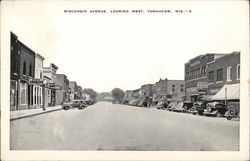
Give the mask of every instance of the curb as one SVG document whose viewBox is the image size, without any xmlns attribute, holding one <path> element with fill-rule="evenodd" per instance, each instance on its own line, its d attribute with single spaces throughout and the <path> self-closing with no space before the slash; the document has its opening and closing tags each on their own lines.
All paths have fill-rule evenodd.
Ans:
<svg viewBox="0 0 250 161">
<path fill-rule="evenodd" d="M 48 111 L 44 111 L 37 113 L 32 114 L 24 116 L 17 117 L 11 118 L 10 117 L 10 121 L 13 121 L 21 119 L 35 116 L 43 114 L 57 111 L 62 110 L 62 108 L 58 108 L 60 109 L 56 109 Z"/>
</svg>

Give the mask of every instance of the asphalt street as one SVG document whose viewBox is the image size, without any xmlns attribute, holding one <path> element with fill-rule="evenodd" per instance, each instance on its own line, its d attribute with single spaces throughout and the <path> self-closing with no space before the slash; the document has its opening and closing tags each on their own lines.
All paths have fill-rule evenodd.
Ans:
<svg viewBox="0 0 250 161">
<path fill-rule="evenodd" d="M 154 108 L 146 108 L 115 104 L 107 102 L 99 102 L 94 105 L 90 106 L 83 110 L 71 109 L 66 111 L 62 110 L 21 119 L 10 122 L 10 146 L 11 150 L 139 150 L 148 150 L 153 151 L 157 150 L 172 151 L 235 151 L 239 150 L 239 120 L 233 120 L 229 121 L 224 118 L 208 117 L 189 114 L 158 110 Z"/>
</svg>

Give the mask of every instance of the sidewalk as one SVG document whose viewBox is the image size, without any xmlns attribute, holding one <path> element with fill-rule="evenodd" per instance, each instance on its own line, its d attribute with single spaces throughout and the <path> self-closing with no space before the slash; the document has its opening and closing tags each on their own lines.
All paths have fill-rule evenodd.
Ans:
<svg viewBox="0 0 250 161">
<path fill-rule="evenodd" d="M 46 111 L 42 111 L 44 110 L 42 108 L 34 109 L 24 110 L 14 111 L 10 111 L 10 121 L 11 121 L 23 118 L 39 115 L 45 113 L 53 112 L 55 111 L 62 110 L 61 106 L 60 105 L 58 106 L 50 107 L 46 107 Z"/>
</svg>

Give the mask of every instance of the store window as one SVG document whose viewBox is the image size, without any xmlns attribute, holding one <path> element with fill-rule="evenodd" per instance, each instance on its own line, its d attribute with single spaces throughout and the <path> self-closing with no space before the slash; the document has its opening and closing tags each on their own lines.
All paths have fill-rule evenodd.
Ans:
<svg viewBox="0 0 250 161">
<path fill-rule="evenodd" d="M 218 69 L 217 72 L 217 81 L 223 81 L 223 69 Z"/>
<path fill-rule="evenodd" d="M 30 63 L 29 68 L 29 76 L 32 77 L 32 65 Z"/>
</svg>

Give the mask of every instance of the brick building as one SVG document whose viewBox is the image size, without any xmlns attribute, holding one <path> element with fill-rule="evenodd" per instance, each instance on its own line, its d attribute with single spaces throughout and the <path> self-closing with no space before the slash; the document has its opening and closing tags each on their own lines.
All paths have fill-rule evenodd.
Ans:
<svg viewBox="0 0 250 161">
<path fill-rule="evenodd" d="M 185 65 L 185 84 L 186 100 L 194 102 L 198 100 L 205 99 L 210 99 L 214 95 L 226 84 L 230 84 L 239 83 L 239 78 L 240 70 L 240 56 L 239 52 L 234 52 L 227 54 L 211 54 L 201 55 L 192 59 L 187 63 Z"/>
<path fill-rule="evenodd" d="M 234 88 L 234 91 L 239 93 L 240 73 L 240 52 L 233 52 L 225 55 L 208 64 L 208 73 L 207 78 L 208 86 L 207 95 L 214 95 L 218 93 L 226 84 L 229 91 L 231 87 Z M 232 91 L 226 95 L 228 96 L 226 97 L 230 97 L 231 94 L 235 92 Z M 234 84 L 238 84 L 238 86 L 230 86 Z M 239 97 L 239 95 L 238 94 L 235 98 Z M 215 99 L 217 98 L 213 97 L 211 98 Z M 224 93 L 224 92 L 225 91 L 221 92 Z"/>
<path fill-rule="evenodd" d="M 202 98 L 202 97 L 205 93 L 208 87 L 207 82 L 207 73 L 208 64 L 225 55 L 226 54 L 214 54 L 210 53 L 212 54 L 200 55 L 190 60 L 186 63 L 185 64 L 185 100 L 189 101 L 194 102 Z"/>
<path fill-rule="evenodd" d="M 56 105 L 60 105 L 64 102 L 69 102 L 69 95 L 71 91 L 68 89 L 70 89 L 69 86 L 69 80 L 68 80 L 66 75 L 62 74 L 56 74 L 56 86 L 60 86 L 63 88 L 60 90 L 56 90 Z"/>
<path fill-rule="evenodd" d="M 153 101 L 158 101 L 164 97 L 165 97 L 169 100 L 182 101 L 184 96 L 185 96 L 185 84 L 184 80 L 176 80 L 160 79 L 159 81 L 155 83 L 156 84 L 152 87 L 153 95 Z"/>
<path fill-rule="evenodd" d="M 19 41 L 17 36 L 13 33 L 12 32 L 10 33 L 11 39 L 11 47 L 10 52 L 11 50 L 10 56 L 11 54 L 10 63 L 11 67 L 10 68 L 10 110 L 19 110 L 28 109 L 32 108 L 33 104 L 33 85 L 30 84 L 30 80 L 34 79 L 35 57 L 35 52 L 28 47 L 20 41 Z"/>
</svg>

